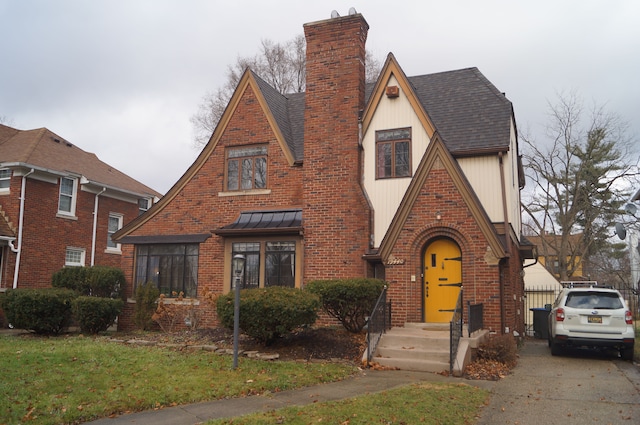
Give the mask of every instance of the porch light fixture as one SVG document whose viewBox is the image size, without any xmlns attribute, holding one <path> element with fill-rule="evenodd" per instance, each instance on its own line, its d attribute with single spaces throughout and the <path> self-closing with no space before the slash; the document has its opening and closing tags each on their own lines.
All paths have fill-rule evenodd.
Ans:
<svg viewBox="0 0 640 425">
<path fill-rule="evenodd" d="M 438 221 L 442 219 L 442 215 L 441 212 L 437 211 L 439 212 L 436 212 L 436 220 L 438 220 Z"/>
<path fill-rule="evenodd" d="M 238 365 L 238 352 L 239 330 L 239 316 L 240 294 L 241 279 L 244 272 L 246 259 L 244 255 L 240 254 L 237 254 L 233 257 L 232 266 L 234 277 L 234 290 L 235 294 L 234 307 L 234 331 L 233 354 L 233 369 L 235 370 Z"/>
</svg>

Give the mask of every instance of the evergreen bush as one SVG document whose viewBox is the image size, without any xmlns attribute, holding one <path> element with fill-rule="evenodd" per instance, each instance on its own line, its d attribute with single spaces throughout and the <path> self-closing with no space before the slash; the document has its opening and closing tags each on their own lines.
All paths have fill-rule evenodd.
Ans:
<svg viewBox="0 0 640 425">
<path fill-rule="evenodd" d="M 125 281 L 125 276 L 121 269 L 115 267 L 101 266 L 93 266 L 91 267 L 64 267 L 53 274 L 52 279 L 52 286 L 58 288 L 67 288 L 77 291 L 80 295 L 89 296 L 111 298 L 121 298 L 121 289 L 124 285 Z"/>
<path fill-rule="evenodd" d="M 351 332 L 356 333 L 360 332 L 366 324 L 366 319 L 371 313 L 379 296 L 384 288 L 385 282 L 379 279 L 365 278 L 355 278 L 351 279 L 319 280 L 308 282 L 306 290 L 318 296 L 325 312 L 340 321 L 344 328 Z"/>
<path fill-rule="evenodd" d="M 115 321 L 122 310 L 124 303 L 122 299 L 116 299 L 101 297 L 80 296 L 73 301 L 72 306 L 73 316 L 79 326 L 81 331 L 86 333 L 95 334 L 106 331 Z"/>
<path fill-rule="evenodd" d="M 71 289 L 55 288 L 31 289 L 27 288 L 7 289 L 2 306 L 7 320 L 13 327 L 32 331 L 38 334 L 53 335 L 58 334 L 68 327 L 72 318 L 72 301 L 77 297 L 77 293 Z"/>
<path fill-rule="evenodd" d="M 135 297 L 136 305 L 135 303 L 134 321 L 137 327 L 142 330 L 147 330 L 151 329 L 154 323 L 152 319 L 153 315 L 157 308 L 156 303 L 160 295 L 160 292 L 153 282 L 150 281 L 145 284 L 137 287 L 135 293 Z"/>
<path fill-rule="evenodd" d="M 275 339 L 283 336 L 297 328 L 315 323 L 320 305 L 319 300 L 314 294 L 294 288 L 282 287 L 271 287 L 256 289 L 240 290 L 239 324 L 243 332 L 265 345 L 272 343 Z M 234 291 L 222 296 L 217 299 L 217 307 L 218 317 L 222 325 L 230 329 L 234 326 Z"/>
</svg>

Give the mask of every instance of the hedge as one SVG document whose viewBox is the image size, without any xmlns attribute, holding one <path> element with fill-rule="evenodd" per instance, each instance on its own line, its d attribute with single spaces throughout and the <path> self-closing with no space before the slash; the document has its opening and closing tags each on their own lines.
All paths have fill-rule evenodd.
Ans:
<svg viewBox="0 0 640 425">
<path fill-rule="evenodd" d="M 68 327 L 72 318 L 72 301 L 77 297 L 77 293 L 71 289 L 51 288 L 36 289 L 22 288 L 7 290 L 2 300 L 2 307 L 5 313 L 7 321 L 16 328 L 29 330 L 39 334 L 58 334 Z"/>
<path fill-rule="evenodd" d="M 106 331 L 110 326 L 114 324 L 116 319 L 121 312 L 124 305 L 123 300 L 100 297 L 79 296 L 72 303 L 72 307 L 73 317 L 79 325 L 81 332 L 95 334 Z"/>
<path fill-rule="evenodd" d="M 244 333 L 266 345 L 294 330 L 305 325 L 312 325 L 317 319 L 317 313 L 320 306 L 319 299 L 312 293 L 298 289 L 285 287 L 270 287 L 257 289 L 246 289 L 240 291 L 239 321 L 240 327 Z M 222 325 L 230 329 L 234 326 L 234 291 L 222 296 L 217 299 L 217 309 L 218 317 Z"/>
</svg>

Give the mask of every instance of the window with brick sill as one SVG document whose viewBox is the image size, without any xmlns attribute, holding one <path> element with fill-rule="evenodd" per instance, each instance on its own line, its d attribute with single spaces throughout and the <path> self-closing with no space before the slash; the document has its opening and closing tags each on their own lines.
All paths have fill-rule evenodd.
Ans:
<svg viewBox="0 0 640 425">
<path fill-rule="evenodd" d="M 174 293 L 178 294 L 182 291 L 184 298 L 195 298 L 197 294 L 197 285 L 199 250 L 199 244 L 150 244 L 136 246 L 135 272 L 135 287 L 151 282 L 166 296 L 171 298 Z"/>
<path fill-rule="evenodd" d="M 77 192 L 77 185 L 78 179 L 66 177 L 60 177 L 60 186 L 58 210 L 58 214 L 64 216 L 75 216 Z"/>
<path fill-rule="evenodd" d="M 225 191 L 240 191 L 256 189 L 265 189 L 267 186 L 267 146 L 245 146 L 239 147 L 226 148 L 226 176 Z"/>
<path fill-rule="evenodd" d="M 123 215 L 116 213 L 110 213 L 108 219 L 108 224 L 107 247 L 107 252 L 120 252 L 121 248 L 120 244 L 112 240 L 112 235 L 123 227 Z"/>
<path fill-rule="evenodd" d="M 294 240 L 265 240 L 261 241 L 233 242 L 231 255 L 228 260 L 230 266 L 234 255 L 241 254 L 245 256 L 245 271 L 242 277 L 241 288 L 244 289 L 275 286 L 295 287 L 299 286 L 296 282 L 297 275 L 296 270 L 296 251 L 301 245 Z M 230 289 L 235 288 L 235 277 L 231 276 Z"/>
<path fill-rule="evenodd" d="M 411 128 L 400 128 L 402 129 L 382 130 L 376 131 L 376 179 L 407 177 L 411 177 Z"/>
</svg>

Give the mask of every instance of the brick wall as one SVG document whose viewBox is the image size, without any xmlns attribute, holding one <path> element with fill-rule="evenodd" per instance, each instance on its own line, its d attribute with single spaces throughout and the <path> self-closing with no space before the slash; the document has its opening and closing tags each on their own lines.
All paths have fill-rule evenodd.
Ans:
<svg viewBox="0 0 640 425">
<path fill-rule="evenodd" d="M 304 198 L 303 210 L 305 255 L 305 280 L 363 276 L 366 272 L 366 265 L 362 257 L 368 247 L 370 232 L 370 211 L 361 187 L 362 153 L 359 143 L 359 115 L 364 107 L 364 66 L 365 48 L 368 26 L 361 14 L 343 17 L 306 24 L 304 28 L 307 44 L 306 74 L 307 78 L 305 119 Z"/>
<path fill-rule="evenodd" d="M 25 195 L 25 204 L 22 249 L 18 283 L 19 288 L 41 288 L 51 286 L 51 275 L 65 265 L 65 253 L 68 246 L 86 249 L 85 265 L 89 266 L 91 261 L 93 218 L 95 195 L 78 189 L 76 207 L 76 219 L 61 218 L 56 216 L 58 208 L 59 185 L 32 179 L 27 179 Z M 110 212 L 123 214 L 124 224 L 138 215 L 138 204 L 121 201 L 101 195 L 99 203 L 95 264 L 120 267 L 121 258 L 119 254 L 106 253 L 108 217 Z M 6 266 L 3 277 L 4 287 L 12 287 L 16 255 L 7 250 Z M 10 213 L 10 219 L 17 229 L 19 219 L 19 200 L 7 202 L 3 199 L 3 209 Z M 19 198 L 21 178 L 12 182 L 11 197 Z"/>
</svg>

